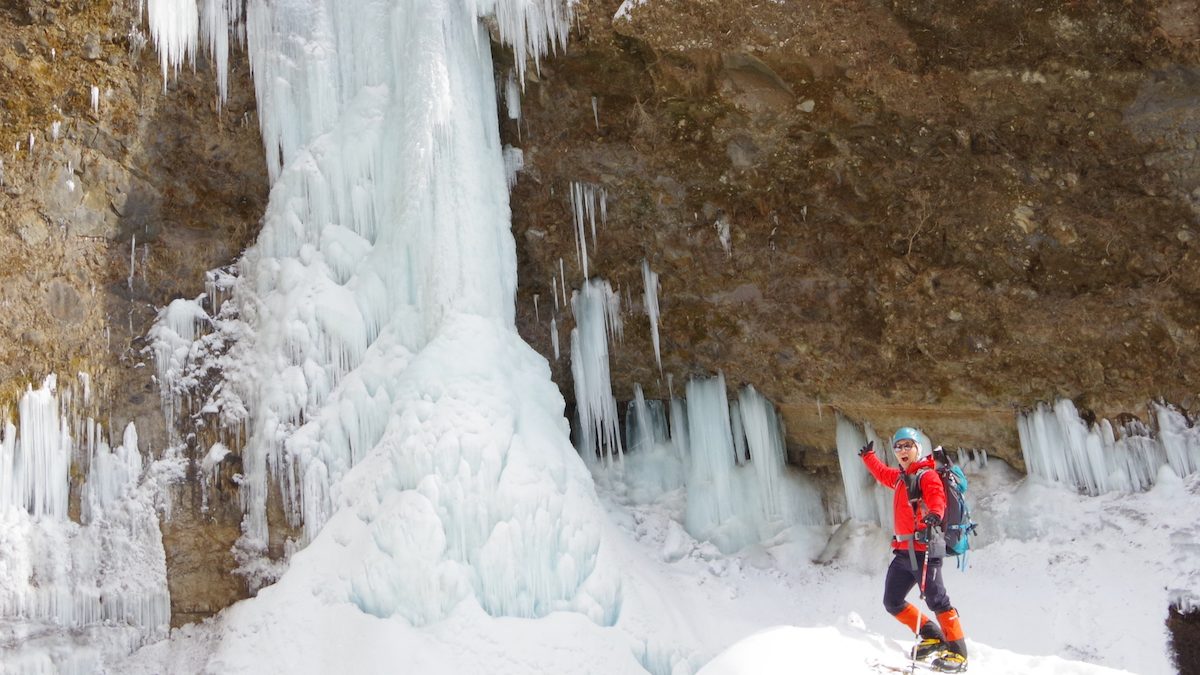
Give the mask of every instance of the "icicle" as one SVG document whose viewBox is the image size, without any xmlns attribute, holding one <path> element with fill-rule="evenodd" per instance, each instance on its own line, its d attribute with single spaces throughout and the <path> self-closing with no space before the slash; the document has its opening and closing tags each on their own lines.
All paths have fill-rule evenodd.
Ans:
<svg viewBox="0 0 1200 675">
<path fill-rule="evenodd" d="M 506 80 L 504 90 L 506 108 L 509 119 L 519 121 L 521 118 L 521 90 L 514 71 L 509 70 Z"/>
<path fill-rule="evenodd" d="M 92 86 L 90 89 L 90 103 L 92 112 L 98 116 L 99 113 L 100 92 L 98 86 Z"/>
<path fill-rule="evenodd" d="M 727 217 L 723 214 L 715 221 L 714 226 L 717 231 L 720 243 L 727 256 L 732 257 L 732 252 L 731 226 Z"/>
<path fill-rule="evenodd" d="M 651 270 L 647 260 L 643 259 L 642 268 L 644 287 L 644 300 L 646 312 L 650 323 L 652 344 L 656 362 L 661 376 L 662 370 L 660 347 L 658 290 L 659 286 L 657 273 Z"/>
<path fill-rule="evenodd" d="M 516 184 L 519 173 L 524 169 L 524 157 L 521 149 L 510 146 L 505 146 L 503 154 L 506 181 L 509 192 Z"/>
<path fill-rule="evenodd" d="M 1148 489 L 1154 483 L 1160 467 L 1168 466 L 1181 477 L 1200 469 L 1200 433 L 1191 434 L 1193 446 L 1190 457 L 1187 448 L 1186 420 L 1181 415 L 1161 406 L 1151 406 L 1159 424 L 1160 436 L 1156 440 L 1147 426 L 1134 422 L 1115 430 L 1107 419 L 1090 425 L 1082 419 L 1071 400 L 1062 399 L 1051 408 L 1043 403 L 1032 411 L 1018 417 L 1018 431 L 1023 456 L 1029 474 L 1077 488 L 1091 496 L 1111 492 L 1128 492 Z"/>
<path fill-rule="evenodd" d="M 133 288 L 133 280 L 135 272 L 136 237 L 136 233 L 131 236 L 130 263 L 129 274 L 127 280 L 128 289 L 132 292 Z"/>
<path fill-rule="evenodd" d="M 535 322 L 540 322 L 540 315 L 538 305 L 539 298 L 539 294 L 533 294 L 533 301 L 535 312 Z"/>
<path fill-rule="evenodd" d="M 205 43 L 208 52 L 216 63 L 216 70 L 218 90 L 217 103 L 217 110 L 220 111 L 224 103 L 228 100 L 229 80 L 228 76 L 230 47 L 229 42 L 229 33 L 240 20 L 243 4 L 242 0 L 203 0 L 203 15 L 200 19 L 200 39 Z"/>
<path fill-rule="evenodd" d="M 591 103 L 596 131 L 599 132 L 600 128 L 598 117 L 598 100 L 596 96 L 591 96 Z"/>
<path fill-rule="evenodd" d="M 589 526 L 598 509 L 582 489 L 587 477 L 553 419 L 542 420 L 550 406 L 531 405 L 493 411 L 473 397 L 479 381 L 496 382 L 497 396 L 554 396 L 552 384 L 533 375 L 544 361 L 520 342 L 515 330 L 516 263 L 506 191 L 518 153 L 504 151 L 498 135 L 496 84 L 487 32 L 476 15 L 491 15 L 502 42 L 513 47 L 517 78 L 523 82 L 526 64 L 566 43 L 570 2 L 514 0 L 350 4 L 254 1 L 246 4 L 245 29 L 272 192 L 259 238 L 241 260 L 225 308 L 207 315 L 198 301 L 165 309 L 156 325 L 155 350 L 169 406 L 176 408 L 187 381 L 205 372 L 191 359 L 220 344 L 222 379 L 212 405 L 224 422 L 245 433 L 241 488 L 246 529 L 238 551 L 259 555 L 270 540 L 266 515 L 267 494 L 277 488 L 288 523 L 304 527 L 301 544 L 328 545 L 329 537 L 315 537 L 338 507 L 384 506 L 361 541 L 362 565 L 343 576 L 348 600 L 364 611 L 421 625 L 446 616 L 466 593 L 491 615 L 532 616 L 581 606 L 594 621 L 614 623 L 618 605 L 597 565 L 599 534 Z M 197 39 L 192 0 L 146 0 L 164 72 L 192 57 Z M 496 470 L 507 462 L 546 472 L 548 490 L 516 495 L 497 488 Z M 404 540 L 429 541 L 432 553 L 417 570 L 393 564 Z M 206 40 L 224 40 L 216 16 L 234 6 L 205 6 Z M 599 300 L 600 334 L 621 328 L 610 304 Z M 394 510 L 419 487 L 422 506 L 402 516 Z M 385 462 L 386 473 L 349 471 L 360 461 Z M 609 442 L 604 452 L 621 454 L 614 413 Z M 185 345 L 185 334 L 202 326 L 219 330 Z M 565 269 L 560 261 L 561 301 L 567 305 Z M 546 541 L 567 542 L 562 550 L 547 554 Z M 489 434 L 462 434 L 476 425 Z M 426 378 L 415 373 L 440 363 Z"/>
<path fill-rule="evenodd" d="M 877 452 L 881 458 L 891 453 L 886 445 L 877 437 L 869 426 L 865 430 L 838 412 L 837 416 L 836 439 L 839 466 L 846 498 L 847 517 L 854 520 L 878 524 L 884 524 L 885 514 L 881 511 L 877 497 L 877 483 L 866 469 L 857 452 L 870 441 L 874 441 Z M 835 513 L 835 519 L 841 520 L 840 515 Z"/>
<path fill-rule="evenodd" d="M 554 299 L 555 303 L 555 314 L 558 314 L 560 310 L 558 286 L 558 280 L 556 277 L 552 277 L 552 295 Z"/>
<path fill-rule="evenodd" d="M 1177 475 L 1181 477 L 1200 471 L 1200 425 L 1195 424 L 1194 420 L 1190 422 L 1179 410 L 1164 404 L 1154 403 L 1150 408 L 1158 424 L 1159 436 L 1166 458 L 1166 462 Z"/>
<path fill-rule="evenodd" d="M 739 397 L 741 423 L 745 436 L 756 479 L 757 494 L 763 518 L 768 522 L 780 520 L 785 516 L 783 474 L 786 461 L 786 451 L 782 421 L 773 404 L 751 386 L 741 390 Z"/>
<path fill-rule="evenodd" d="M 567 298 L 567 286 L 565 278 L 565 271 L 563 259 L 560 257 L 559 261 L 560 275 L 560 288 L 562 295 L 564 306 L 569 306 Z"/>
<path fill-rule="evenodd" d="M 646 400 L 640 383 L 634 386 L 634 400 L 629 402 L 627 406 L 625 433 L 625 442 L 628 453 L 649 452 L 658 445 L 668 443 L 670 439 L 666 415 L 661 401 Z"/>
<path fill-rule="evenodd" d="M 160 55 L 160 64 L 165 90 L 169 72 L 177 75 L 185 60 L 194 62 L 197 44 L 199 39 L 200 21 L 196 0 L 139 0 L 139 15 L 145 6 L 151 35 Z"/>
<path fill-rule="evenodd" d="M 723 373 L 714 378 L 690 380 L 687 385 L 688 433 L 691 461 L 687 484 L 688 492 L 685 526 L 694 537 L 712 537 L 718 527 L 734 516 L 732 476 L 735 465 L 732 433 Z"/>
<path fill-rule="evenodd" d="M 609 369 L 609 340 L 621 330 L 618 298 L 606 280 L 589 280 L 572 296 L 572 307 L 577 326 L 571 331 L 571 364 L 580 423 L 581 440 L 580 450 L 586 462 L 593 463 L 599 459 L 610 465 L 621 456 L 623 451 L 618 430 L 618 419 L 615 399 L 612 393 Z"/>
<path fill-rule="evenodd" d="M 560 347 L 559 334 L 557 326 L 556 319 L 552 317 L 550 324 L 550 332 L 553 351 L 555 361 L 558 361 L 560 357 Z"/>
<path fill-rule="evenodd" d="M 585 228 L 585 214 L 583 206 L 582 185 L 573 181 L 570 185 L 570 197 L 572 209 L 577 258 L 577 262 L 583 274 L 584 282 L 589 278 L 588 265 L 588 255 Z"/>
<path fill-rule="evenodd" d="M 149 493 L 137 489 L 143 466 L 134 425 L 127 425 L 121 445 L 111 451 L 97 422 L 80 419 L 71 390 L 60 391 L 53 375 L 38 390 L 28 389 L 18 402 L 19 424 L 5 423 L 0 444 L 0 508 L 10 532 L 24 533 L 6 544 L 5 592 L 0 594 L 0 617 L 27 623 L 38 632 L 36 643 L 54 645 L 62 636 L 88 635 L 87 641 L 121 657 L 148 642 L 164 638 L 171 618 L 165 564 L 157 516 Z M 79 496 L 81 524 L 68 521 L 68 499 L 72 472 L 84 479 Z M 7 645 L 6 660 L 22 655 L 22 642 Z M 89 377 L 79 373 L 85 405 L 90 396 Z M 81 661 L 84 673 L 95 669 L 95 654 Z M 75 672 L 57 655 L 51 663 L 64 672 Z M 94 557 L 107 552 L 122 552 L 116 556 Z"/>
<path fill-rule="evenodd" d="M 55 376 L 49 376 L 38 390 L 29 388 L 18 401 L 19 428 L 10 423 L 6 426 L 3 441 L 0 445 L 0 509 L 7 507 L 25 510 L 35 518 L 65 519 L 67 515 L 68 481 L 72 447 L 67 421 L 61 415 Z"/>
<path fill-rule="evenodd" d="M 686 402 L 684 398 L 676 398 L 671 394 L 670 401 L 670 435 L 672 444 L 678 456 L 685 459 L 689 458 L 689 437 L 688 430 L 689 426 Z"/>
<path fill-rule="evenodd" d="M 35 137 L 32 131 L 28 135 L 28 152 L 31 156 L 33 154 L 35 147 Z"/>
<path fill-rule="evenodd" d="M 748 463 L 750 457 L 747 450 L 745 433 L 743 428 L 740 404 L 737 399 L 729 403 L 729 412 L 730 424 L 734 447 L 734 460 L 736 465 L 740 466 Z"/>
</svg>

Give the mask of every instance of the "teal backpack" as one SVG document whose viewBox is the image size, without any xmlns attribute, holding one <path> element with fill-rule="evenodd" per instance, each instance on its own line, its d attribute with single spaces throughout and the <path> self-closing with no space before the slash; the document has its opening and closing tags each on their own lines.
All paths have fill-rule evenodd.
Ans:
<svg viewBox="0 0 1200 675">
<path fill-rule="evenodd" d="M 970 508 L 965 496 L 968 486 L 968 480 L 960 467 L 952 463 L 944 449 L 939 446 L 933 450 L 932 455 L 935 461 L 935 469 L 942 481 L 947 503 L 943 521 L 943 532 L 947 556 L 959 557 L 958 568 L 965 570 L 967 566 L 967 554 L 970 548 L 970 537 L 976 534 L 977 524 L 971 519 Z M 912 483 L 915 489 L 910 491 L 910 499 L 914 502 L 921 497 L 919 488 L 921 477 L 930 469 L 921 469 L 915 474 Z"/>
</svg>

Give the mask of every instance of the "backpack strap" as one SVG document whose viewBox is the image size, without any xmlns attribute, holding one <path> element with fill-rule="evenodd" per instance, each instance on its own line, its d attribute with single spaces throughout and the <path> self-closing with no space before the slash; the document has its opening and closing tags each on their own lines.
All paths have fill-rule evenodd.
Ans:
<svg viewBox="0 0 1200 675">
<path fill-rule="evenodd" d="M 908 474 L 902 470 L 896 485 L 897 489 L 902 483 L 906 489 L 913 518 L 913 533 L 909 535 L 895 536 L 893 540 L 905 542 L 909 555 L 910 566 L 914 574 L 918 569 L 915 545 L 918 541 L 922 541 L 921 534 L 916 527 L 920 524 L 918 504 L 923 498 L 920 487 L 920 483 L 924 474 L 928 472 L 929 468 L 921 468 L 914 474 Z"/>
</svg>

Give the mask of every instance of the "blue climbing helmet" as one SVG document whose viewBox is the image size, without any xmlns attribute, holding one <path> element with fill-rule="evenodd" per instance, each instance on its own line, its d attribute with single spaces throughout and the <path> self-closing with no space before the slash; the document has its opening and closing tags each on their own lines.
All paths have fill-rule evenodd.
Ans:
<svg viewBox="0 0 1200 675">
<path fill-rule="evenodd" d="M 891 446 L 894 448 L 897 442 L 904 440 L 912 440 L 918 446 L 918 456 L 924 456 L 926 453 L 922 435 L 917 429 L 910 427 L 900 427 L 894 434 L 891 440 Z"/>
</svg>

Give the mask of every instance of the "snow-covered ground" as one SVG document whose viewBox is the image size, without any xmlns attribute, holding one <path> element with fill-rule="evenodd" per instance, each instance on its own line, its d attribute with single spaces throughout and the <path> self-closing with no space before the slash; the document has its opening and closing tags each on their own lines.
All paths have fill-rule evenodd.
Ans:
<svg viewBox="0 0 1200 675">
<path fill-rule="evenodd" d="M 698 673 L 702 675 L 890 672 L 876 664 L 902 665 L 911 636 L 881 608 L 883 572 L 889 559 L 886 533 L 871 525 L 853 525 L 830 564 L 813 564 L 828 540 L 829 528 L 793 527 L 765 543 L 728 555 L 689 536 L 681 525 L 686 507 L 683 489 L 666 492 L 649 503 L 628 503 L 629 486 L 610 469 L 596 473 L 606 511 L 605 539 L 614 543 L 615 565 L 623 571 L 623 606 L 637 621 L 605 628 L 572 613 L 553 613 L 540 619 L 492 618 L 468 601 L 442 622 L 416 629 L 398 618 L 379 619 L 348 604 L 323 605 L 320 580 L 307 574 L 312 556 L 302 551 L 281 583 L 204 625 L 187 627 L 112 669 L 124 673 L 187 672 L 394 672 L 398 662 L 410 673 Z M 996 461 L 971 475 L 982 536 L 966 572 L 947 567 L 947 586 L 967 629 L 972 672 L 989 674 L 1130 672 L 1145 675 L 1173 674 L 1164 622 L 1171 589 L 1196 588 L 1196 513 L 1200 513 L 1200 475 L 1185 482 L 1166 474 L 1150 492 L 1086 497 L 1063 487 L 1021 477 Z"/>
</svg>

